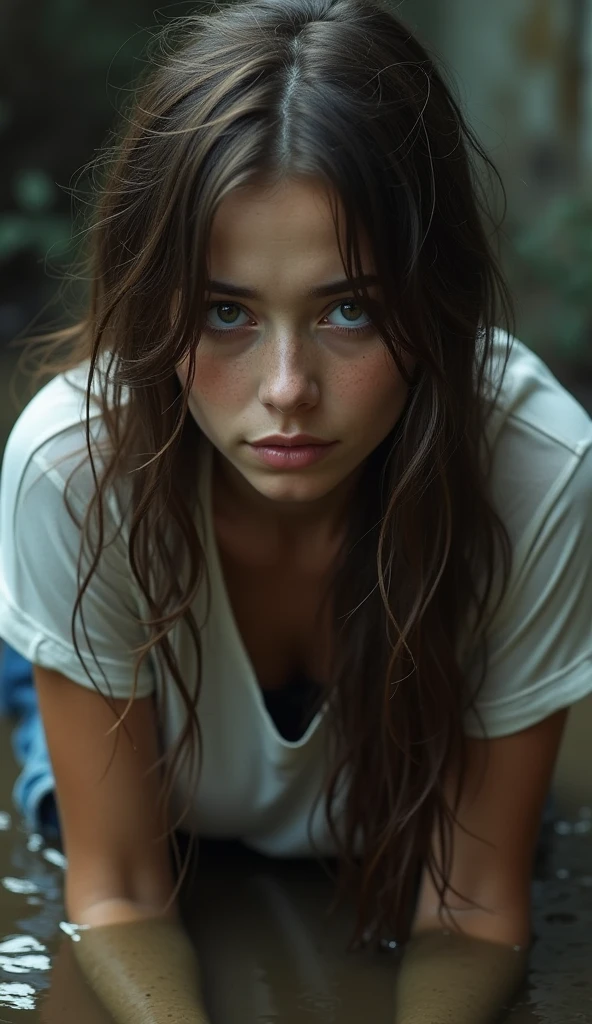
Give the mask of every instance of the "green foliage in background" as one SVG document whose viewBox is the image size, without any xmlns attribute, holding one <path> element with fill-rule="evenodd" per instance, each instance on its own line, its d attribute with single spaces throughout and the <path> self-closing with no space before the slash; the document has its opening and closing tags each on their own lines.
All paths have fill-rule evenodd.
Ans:
<svg viewBox="0 0 592 1024">
<path fill-rule="evenodd" d="M 592 365 L 592 199 L 588 196 L 566 195 L 558 198 L 547 206 L 536 221 L 517 233 L 514 240 L 515 256 L 514 270 L 518 286 L 533 291 L 533 320 L 544 344 L 545 338 L 567 359 Z M 536 296 L 540 300 L 537 317 Z"/>
<path fill-rule="evenodd" d="M 65 254 L 70 236 L 70 221 L 66 215 L 55 212 L 57 189 L 43 168 L 18 170 L 14 176 L 12 195 L 16 209 L 8 210 L 0 214 L 0 264 L 8 261 L 20 252 L 29 250 L 38 258 L 43 260 L 47 255 L 58 259 Z"/>
<path fill-rule="evenodd" d="M 121 89 L 125 89 L 140 70 L 138 57 L 146 41 L 146 27 L 154 27 L 154 5 L 148 0 L 104 0 L 100 5 L 88 0 L 47 0 L 33 4 L 8 5 L 0 14 L 0 59 L 3 73 L 0 94 L 0 145 L 4 157 L 0 165 L 0 268 L 6 268 L 18 260 L 31 276 L 30 288 L 41 287 L 48 267 L 65 265 L 75 256 L 76 244 L 72 229 L 73 214 L 72 193 L 85 184 L 77 175 L 99 149 L 114 120 Z M 174 4 L 165 12 L 168 17 L 175 15 Z"/>
</svg>

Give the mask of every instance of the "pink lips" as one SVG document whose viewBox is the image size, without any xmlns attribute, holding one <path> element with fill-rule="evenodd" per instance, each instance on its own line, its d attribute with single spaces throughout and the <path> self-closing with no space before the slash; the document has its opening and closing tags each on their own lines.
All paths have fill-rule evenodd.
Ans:
<svg viewBox="0 0 592 1024">
<path fill-rule="evenodd" d="M 276 444 L 252 444 L 251 448 L 259 459 L 267 465 L 280 469 L 295 469 L 307 467 L 325 457 L 332 448 L 336 442 L 324 442 L 316 444 L 282 445 Z"/>
<path fill-rule="evenodd" d="M 251 443 L 253 445 L 257 447 L 261 446 L 268 447 L 291 447 L 309 445 L 324 445 L 333 443 L 311 435 L 306 434 L 284 435 L 274 434 Z"/>
</svg>

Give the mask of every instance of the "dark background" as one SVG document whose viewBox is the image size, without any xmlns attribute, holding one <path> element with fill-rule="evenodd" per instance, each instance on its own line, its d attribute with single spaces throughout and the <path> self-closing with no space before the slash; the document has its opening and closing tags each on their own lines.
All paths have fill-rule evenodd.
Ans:
<svg viewBox="0 0 592 1024">
<path fill-rule="evenodd" d="M 509 199 L 503 238 L 503 260 L 517 300 L 519 336 L 546 359 L 560 378 L 587 404 L 592 404 L 592 203 L 589 184 L 592 159 L 592 18 L 588 0 L 459 0 L 405 0 L 394 8 L 442 60 L 455 81 L 467 114 L 502 173 Z M 66 316 L 58 293 L 59 279 L 76 252 L 78 223 L 72 218 L 80 209 L 88 183 L 88 165 L 106 137 L 124 93 L 143 66 L 141 54 L 150 34 L 168 19 L 198 9 L 199 3 L 174 3 L 156 8 L 147 0 L 1 0 L 0 13 L 0 367 L 6 378 L 14 359 L 8 344 L 30 328 L 62 322 Z M 17 409 L 2 401 L 0 448 Z"/>
</svg>

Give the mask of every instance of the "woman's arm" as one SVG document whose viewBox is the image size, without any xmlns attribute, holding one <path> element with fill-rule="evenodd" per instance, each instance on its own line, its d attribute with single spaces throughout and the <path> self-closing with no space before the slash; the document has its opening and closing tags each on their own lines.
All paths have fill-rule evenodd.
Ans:
<svg viewBox="0 0 592 1024">
<path fill-rule="evenodd" d="M 117 1024 L 191 1024 L 209 1024 L 209 1018 L 202 1001 L 198 962 L 194 948 L 179 922 L 169 917 L 144 917 L 138 907 L 121 903 L 91 908 L 94 915 L 102 917 L 103 923 L 80 933 L 80 941 L 75 944 L 75 955 L 84 975 L 92 988 Z"/>
<path fill-rule="evenodd" d="M 201 998 L 197 956 L 183 929 L 176 904 L 166 908 L 175 886 L 167 839 L 156 841 L 166 825 L 156 812 L 160 774 L 152 769 L 160 754 L 155 710 L 152 696 L 134 700 L 122 726 L 107 736 L 117 719 L 101 695 L 57 673 L 36 666 L 35 678 L 41 713 L 55 777 L 64 849 L 68 862 L 65 885 L 66 909 L 70 922 L 87 927 L 80 931 L 74 952 L 89 983 L 118 1024 L 170 1024 L 173 1007 L 175 1021 L 199 1024 L 208 1020 Z M 112 701 L 118 716 L 127 708 L 126 699 Z"/>
<path fill-rule="evenodd" d="M 496 1018 L 504 1005 L 513 997 L 525 973 L 531 937 L 530 908 L 531 873 L 545 799 L 549 789 L 567 715 L 565 708 L 523 732 L 491 740 L 469 739 L 467 776 L 453 833 L 454 846 L 450 884 L 464 896 L 483 905 L 487 910 L 472 909 L 466 900 L 447 893 L 455 922 L 462 928 L 463 935 L 454 934 L 453 922 L 444 928 L 437 915 L 438 896 L 426 870 L 423 877 L 410 940 L 401 963 L 397 985 L 396 1024 L 488 1024 Z M 452 772 L 447 787 L 450 803 L 453 798 L 453 778 Z M 433 849 L 441 864 L 438 840 L 434 834 Z"/>
</svg>

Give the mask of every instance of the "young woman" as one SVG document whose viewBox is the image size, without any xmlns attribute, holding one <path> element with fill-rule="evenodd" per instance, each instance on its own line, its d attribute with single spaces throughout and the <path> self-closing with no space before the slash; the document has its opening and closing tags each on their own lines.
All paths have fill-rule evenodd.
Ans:
<svg viewBox="0 0 592 1024">
<path fill-rule="evenodd" d="M 69 358 L 21 414 L 6 449 L 2 485 L 2 636 L 31 664 L 56 787 L 59 822 L 67 858 L 66 899 L 70 920 L 85 926 L 78 954 L 117 1020 L 170 1020 L 206 1020 L 195 960 L 179 923 L 176 872 L 163 837 L 179 828 L 191 836 L 234 837 L 270 857 L 336 856 L 341 866 L 339 891 L 359 908 L 354 941 L 388 935 L 409 940 L 398 979 L 396 1022 L 485 1021 L 494 1016 L 523 976 L 530 935 L 530 874 L 541 817 L 569 705 L 592 690 L 592 422 L 539 359 L 511 335 L 510 303 L 484 227 L 475 157 L 488 164 L 433 61 L 387 6 L 368 0 L 249 0 L 170 23 L 115 139 L 99 161 L 96 214 L 89 225 L 90 299 L 81 320 L 53 338 Z"/>
</svg>

